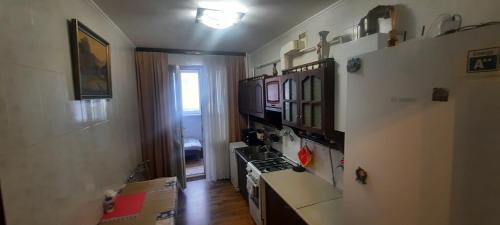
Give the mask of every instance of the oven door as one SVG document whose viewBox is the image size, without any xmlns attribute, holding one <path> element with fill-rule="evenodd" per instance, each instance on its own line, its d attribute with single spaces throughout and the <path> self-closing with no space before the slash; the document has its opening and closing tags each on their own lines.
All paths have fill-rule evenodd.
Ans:
<svg viewBox="0 0 500 225">
<path fill-rule="evenodd" d="M 254 177 L 251 175 L 247 174 L 247 188 L 249 200 L 259 208 L 259 190 L 258 179 Z"/>
<path fill-rule="evenodd" d="M 259 180 L 251 175 L 247 174 L 247 187 L 249 198 L 249 208 L 251 216 L 257 225 L 261 225 L 262 224 L 261 219 L 260 204 L 259 195 Z"/>
</svg>

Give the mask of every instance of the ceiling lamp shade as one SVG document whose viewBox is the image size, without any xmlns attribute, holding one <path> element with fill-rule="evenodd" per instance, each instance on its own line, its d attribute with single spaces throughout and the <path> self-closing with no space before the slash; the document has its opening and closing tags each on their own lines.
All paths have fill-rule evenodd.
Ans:
<svg viewBox="0 0 500 225">
<path fill-rule="evenodd" d="M 217 29 L 224 29 L 230 27 L 238 22 L 242 19 L 245 14 L 240 12 L 228 11 L 211 9 L 203 8 L 197 8 L 196 22 L 200 22 L 209 27 Z"/>
</svg>

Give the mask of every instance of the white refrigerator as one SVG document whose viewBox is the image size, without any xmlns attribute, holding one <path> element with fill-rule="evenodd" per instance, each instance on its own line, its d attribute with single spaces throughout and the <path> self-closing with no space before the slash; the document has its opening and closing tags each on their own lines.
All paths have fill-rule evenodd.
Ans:
<svg viewBox="0 0 500 225">
<path fill-rule="evenodd" d="M 360 55 L 361 67 L 359 71 L 348 74 L 347 84 L 346 137 L 344 183 L 344 201 L 345 225 L 479 225 L 500 224 L 500 72 L 494 68 L 499 65 L 498 50 L 500 43 L 500 25 L 494 25 L 435 38 L 409 41 L 398 46 Z M 360 168 L 367 173 L 366 185 L 356 180 L 356 172 Z"/>
</svg>

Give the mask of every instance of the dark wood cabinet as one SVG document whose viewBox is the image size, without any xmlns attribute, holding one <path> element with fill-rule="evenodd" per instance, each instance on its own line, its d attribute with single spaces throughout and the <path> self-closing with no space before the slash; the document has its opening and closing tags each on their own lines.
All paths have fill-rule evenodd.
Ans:
<svg viewBox="0 0 500 225">
<path fill-rule="evenodd" d="M 282 97 L 282 123 L 303 131 L 308 134 L 323 136 L 326 140 L 331 140 L 335 138 L 334 119 L 335 63 L 333 59 L 326 59 L 285 70 L 280 82 Z"/>
<path fill-rule="evenodd" d="M 265 98 L 266 110 L 281 112 L 281 102 L 280 81 L 280 77 L 276 76 L 274 77 L 267 78 L 264 80 L 265 90 Z"/>
<path fill-rule="evenodd" d="M 268 76 L 262 76 L 240 81 L 239 84 L 239 109 L 240 113 L 251 115 L 263 119 L 265 116 L 265 100 L 264 98 L 265 94 L 264 79 Z"/>
<path fill-rule="evenodd" d="M 254 103 L 255 101 L 254 108 L 252 114 L 253 116 L 261 118 L 264 118 L 265 103 L 264 102 L 264 81 L 263 79 L 259 79 L 257 80 L 253 80 L 249 83 L 251 83 L 251 90 L 252 90 L 254 94 L 252 96 L 255 98 Z"/>
<path fill-rule="evenodd" d="M 294 127 L 299 127 L 299 120 L 300 116 L 299 112 L 298 95 L 298 81 L 297 83 L 298 75 L 296 72 L 291 74 L 281 76 L 281 84 L 282 100 L 281 98 L 282 106 L 282 123 L 289 126 Z"/>
<path fill-rule="evenodd" d="M 237 162 L 238 183 L 240 195 L 241 194 L 243 196 L 246 201 L 248 201 L 247 181 L 246 175 L 247 173 L 246 169 L 247 163 L 239 154 L 236 154 Z"/>
<path fill-rule="evenodd" d="M 242 113 L 249 114 L 247 113 L 251 111 L 250 106 L 252 104 L 249 104 L 250 99 L 249 88 L 248 80 L 243 80 L 239 82 L 238 102 L 239 106 L 239 112 Z"/>
<path fill-rule="evenodd" d="M 269 185 L 265 184 L 265 200 L 266 208 L 265 206 L 266 214 L 265 219 L 267 225 L 286 225 L 307 225 L 299 215 L 272 189 Z"/>
</svg>

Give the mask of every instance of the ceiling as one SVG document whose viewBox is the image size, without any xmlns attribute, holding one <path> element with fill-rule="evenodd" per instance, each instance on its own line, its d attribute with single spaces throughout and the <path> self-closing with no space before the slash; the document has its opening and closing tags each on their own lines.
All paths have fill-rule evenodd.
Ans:
<svg viewBox="0 0 500 225">
<path fill-rule="evenodd" d="M 216 30 L 195 22 L 195 12 L 201 0 L 94 0 L 101 8 L 126 34 L 134 43 L 138 47 L 181 49 L 216 51 L 250 52 L 256 49 L 338 0 L 239 0 L 249 9 L 241 22 L 229 28 L 222 30 Z"/>
</svg>

